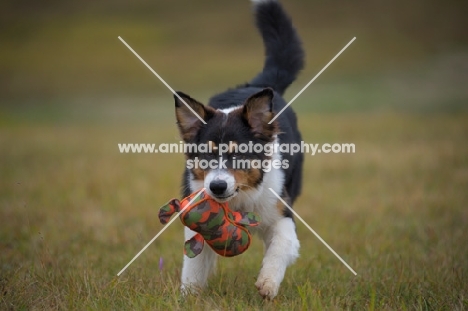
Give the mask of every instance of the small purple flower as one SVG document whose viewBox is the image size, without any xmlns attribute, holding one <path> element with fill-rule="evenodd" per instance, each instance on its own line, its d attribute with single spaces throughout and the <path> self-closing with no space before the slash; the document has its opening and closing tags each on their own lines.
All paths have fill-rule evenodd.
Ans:
<svg viewBox="0 0 468 311">
<path fill-rule="evenodd" d="M 159 262 L 159 270 L 162 271 L 163 267 L 163 259 L 164 258 L 160 257 Z"/>
</svg>

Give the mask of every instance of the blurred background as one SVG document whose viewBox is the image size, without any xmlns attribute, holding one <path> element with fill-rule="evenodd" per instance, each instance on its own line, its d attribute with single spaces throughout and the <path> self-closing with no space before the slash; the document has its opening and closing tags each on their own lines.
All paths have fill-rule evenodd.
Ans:
<svg viewBox="0 0 468 311">
<path fill-rule="evenodd" d="M 8 309 L 168 309 L 158 303 L 177 292 L 183 238 L 180 224 L 175 224 L 130 267 L 124 283 L 109 289 L 106 284 L 162 227 L 157 220 L 157 207 L 178 194 L 184 159 L 182 155 L 119 154 L 117 143 L 170 143 L 179 141 L 174 115 L 172 94 L 118 39 L 119 35 L 173 87 L 205 103 L 211 95 L 250 80 L 263 68 L 263 45 L 254 25 L 249 1 L 199 0 L 195 1 L 127 0 L 40 1 L 17 0 L 1 2 L 0 21 L 0 305 Z M 307 57 L 305 69 L 284 96 L 288 101 L 354 37 L 358 38 L 293 104 L 306 143 L 356 143 L 356 154 L 305 157 L 303 193 L 294 208 L 360 275 L 355 279 L 301 224 L 298 228 L 302 256 L 288 272 L 278 304 L 286 309 L 317 303 L 321 308 L 342 309 L 373 305 L 380 309 L 403 309 L 424 306 L 435 309 L 463 309 L 468 306 L 466 233 L 468 229 L 468 113 L 468 1 L 402 0 L 311 1 L 289 0 L 282 1 L 301 37 Z M 248 290 L 261 261 L 261 243 L 257 240 L 249 251 L 252 255 L 222 261 L 219 277 L 212 282 L 213 299 L 205 301 L 207 309 L 218 309 L 217 303 L 231 307 L 230 300 L 243 304 L 239 309 L 264 308 L 254 290 Z M 233 272 L 241 264 L 247 271 L 235 277 L 243 291 L 230 290 Z M 164 270 L 155 276 L 160 256 L 164 261 Z M 299 297 L 301 287 L 308 297 Z M 172 279 L 170 286 L 160 279 Z"/>
<path fill-rule="evenodd" d="M 252 22 L 251 7 L 249 1 L 217 1 L 213 0 L 181 1 L 140 0 L 130 1 L 91 1 L 69 2 L 49 0 L 42 2 L 22 0 L 4 2 L 1 14 L 0 94 L 3 106 L 78 101 L 80 105 L 93 104 L 87 108 L 93 113 L 103 102 L 112 101 L 112 107 L 118 102 L 126 107 L 131 106 L 122 98 L 171 98 L 165 88 L 122 44 L 116 37 L 121 36 L 175 89 L 184 91 L 200 99 L 206 99 L 212 92 L 247 81 L 261 69 L 263 62 L 263 48 L 261 40 Z M 296 108 L 317 111 L 345 111 L 395 109 L 423 111 L 458 111 L 466 109 L 467 48 L 468 38 L 466 34 L 467 24 L 465 14 L 468 4 L 460 1 L 370 1 L 307 1 L 291 0 L 284 3 L 302 38 L 307 55 L 307 66 L 300 79 L 289 91 L 289 99 L 309 80 L 355 35 L 357 40 L 346 53 L 317 80 L 309 93 L 313 100 L 296 102 Z M 156 101 L 154 106 L 169 106 L 171 102 Z"/>
</svg>

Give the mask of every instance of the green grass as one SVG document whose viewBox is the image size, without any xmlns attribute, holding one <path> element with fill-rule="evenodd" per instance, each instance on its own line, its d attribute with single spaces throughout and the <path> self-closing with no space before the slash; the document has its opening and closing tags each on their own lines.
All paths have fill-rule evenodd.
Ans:
<svg viewBox="0 0 468 311">
<path fill-rule="evenodd" d="M 319 114 L 300 109 L 300 123 L 305 141 L 311 142 L 355 142 L 357 151 L 354 155 L 306 156 L 303 193 L 295 206 L 296 211 L 359 273 L 355 277 L 299 222 L 298 235 L 301 242 L 301 258 L 288 269 L 278 297 L 272 302 L 264 302 L 256 292 L 254 284 L 262 260 L 262 246 L 257 237 L 246 254 L 235 258 L 220 260 L 217 273 L 201 296 L 183 299 L 178 292 L 183 242 L 182 225 L 177 221 L 117 279 L 116 274 L 162 227 L 157 218 L 158 207 L 172 197 L 178 197 L 183 161 L 182 155 L 120 155 L 117 148 L 118 142 L 178 142 L 178 136 L 170 108 L 135 99 L 133 109 L 103 104 L 90 112 L 90 106 L 45 106 L 57 115 L 20 112 L 12 108 L 0 119 L 0 309 L 23 310 L 37 309 L 116 310 L 216 309 L 231 310 L 261 309 L 270 310 L 462 310 L 468 308 L 468 246 L 466 242 L 468 185 L 468 115 L 363 112 L 351 114 Z M 164 261 L 163 270 L 157 269 L 161 257 Z"/>
</svg>

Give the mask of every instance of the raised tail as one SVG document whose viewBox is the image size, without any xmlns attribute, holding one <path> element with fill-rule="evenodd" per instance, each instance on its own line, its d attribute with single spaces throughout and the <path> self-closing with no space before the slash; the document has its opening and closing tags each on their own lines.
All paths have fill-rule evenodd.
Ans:
<svg viewBox="0 0 468 311">
<path fill-rule="evenodd" d="M 271 87 L 278 93 L 283 94 L 289 85 L 293 82 L 304 65 L 304 53 L 301 42 L 296 31 L 293 26 L 291 20 L 285 12 L 280 3 L 275 0 L 250 0 L 254 3 L 256 24 L 262 36 L 264 43 L 266 56 L 263 71 L 256 76 L 250 83 L 251 85 L 265 87 Z"/>
</svg>

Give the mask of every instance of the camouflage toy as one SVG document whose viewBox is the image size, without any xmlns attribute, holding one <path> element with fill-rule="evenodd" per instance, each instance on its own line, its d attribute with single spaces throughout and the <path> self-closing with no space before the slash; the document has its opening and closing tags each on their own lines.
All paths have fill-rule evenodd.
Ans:
<svg viewBox="0 0 468 311">
<path fill-rule="evenodd" d="M 256 214 L 249 212 L 237 212 L 230 210 L 227 203 L 219 203 L 212 198 L 203 190 L 190 206 L 183 210 L 186 206 L 200 191 L 196 191 L 181 201 L 173 199 L 159 209 L 159 218 L 161 223 L 166 224 L 174 213 L 184 210 L 179 216 L 182 223 L 189 228 L 198 233 L 193 237 L 185 242 L 184 249 L 185 255 L 191 258 L 195 257 L 201 253 L 205 242 L 218 254 L 222 256 L 229 257 L 235 256 L 243 253 L 249 247 L 251 240 L 251 236 L 246 227 L 257 226 L 260 220 Z"/>
</svg>

